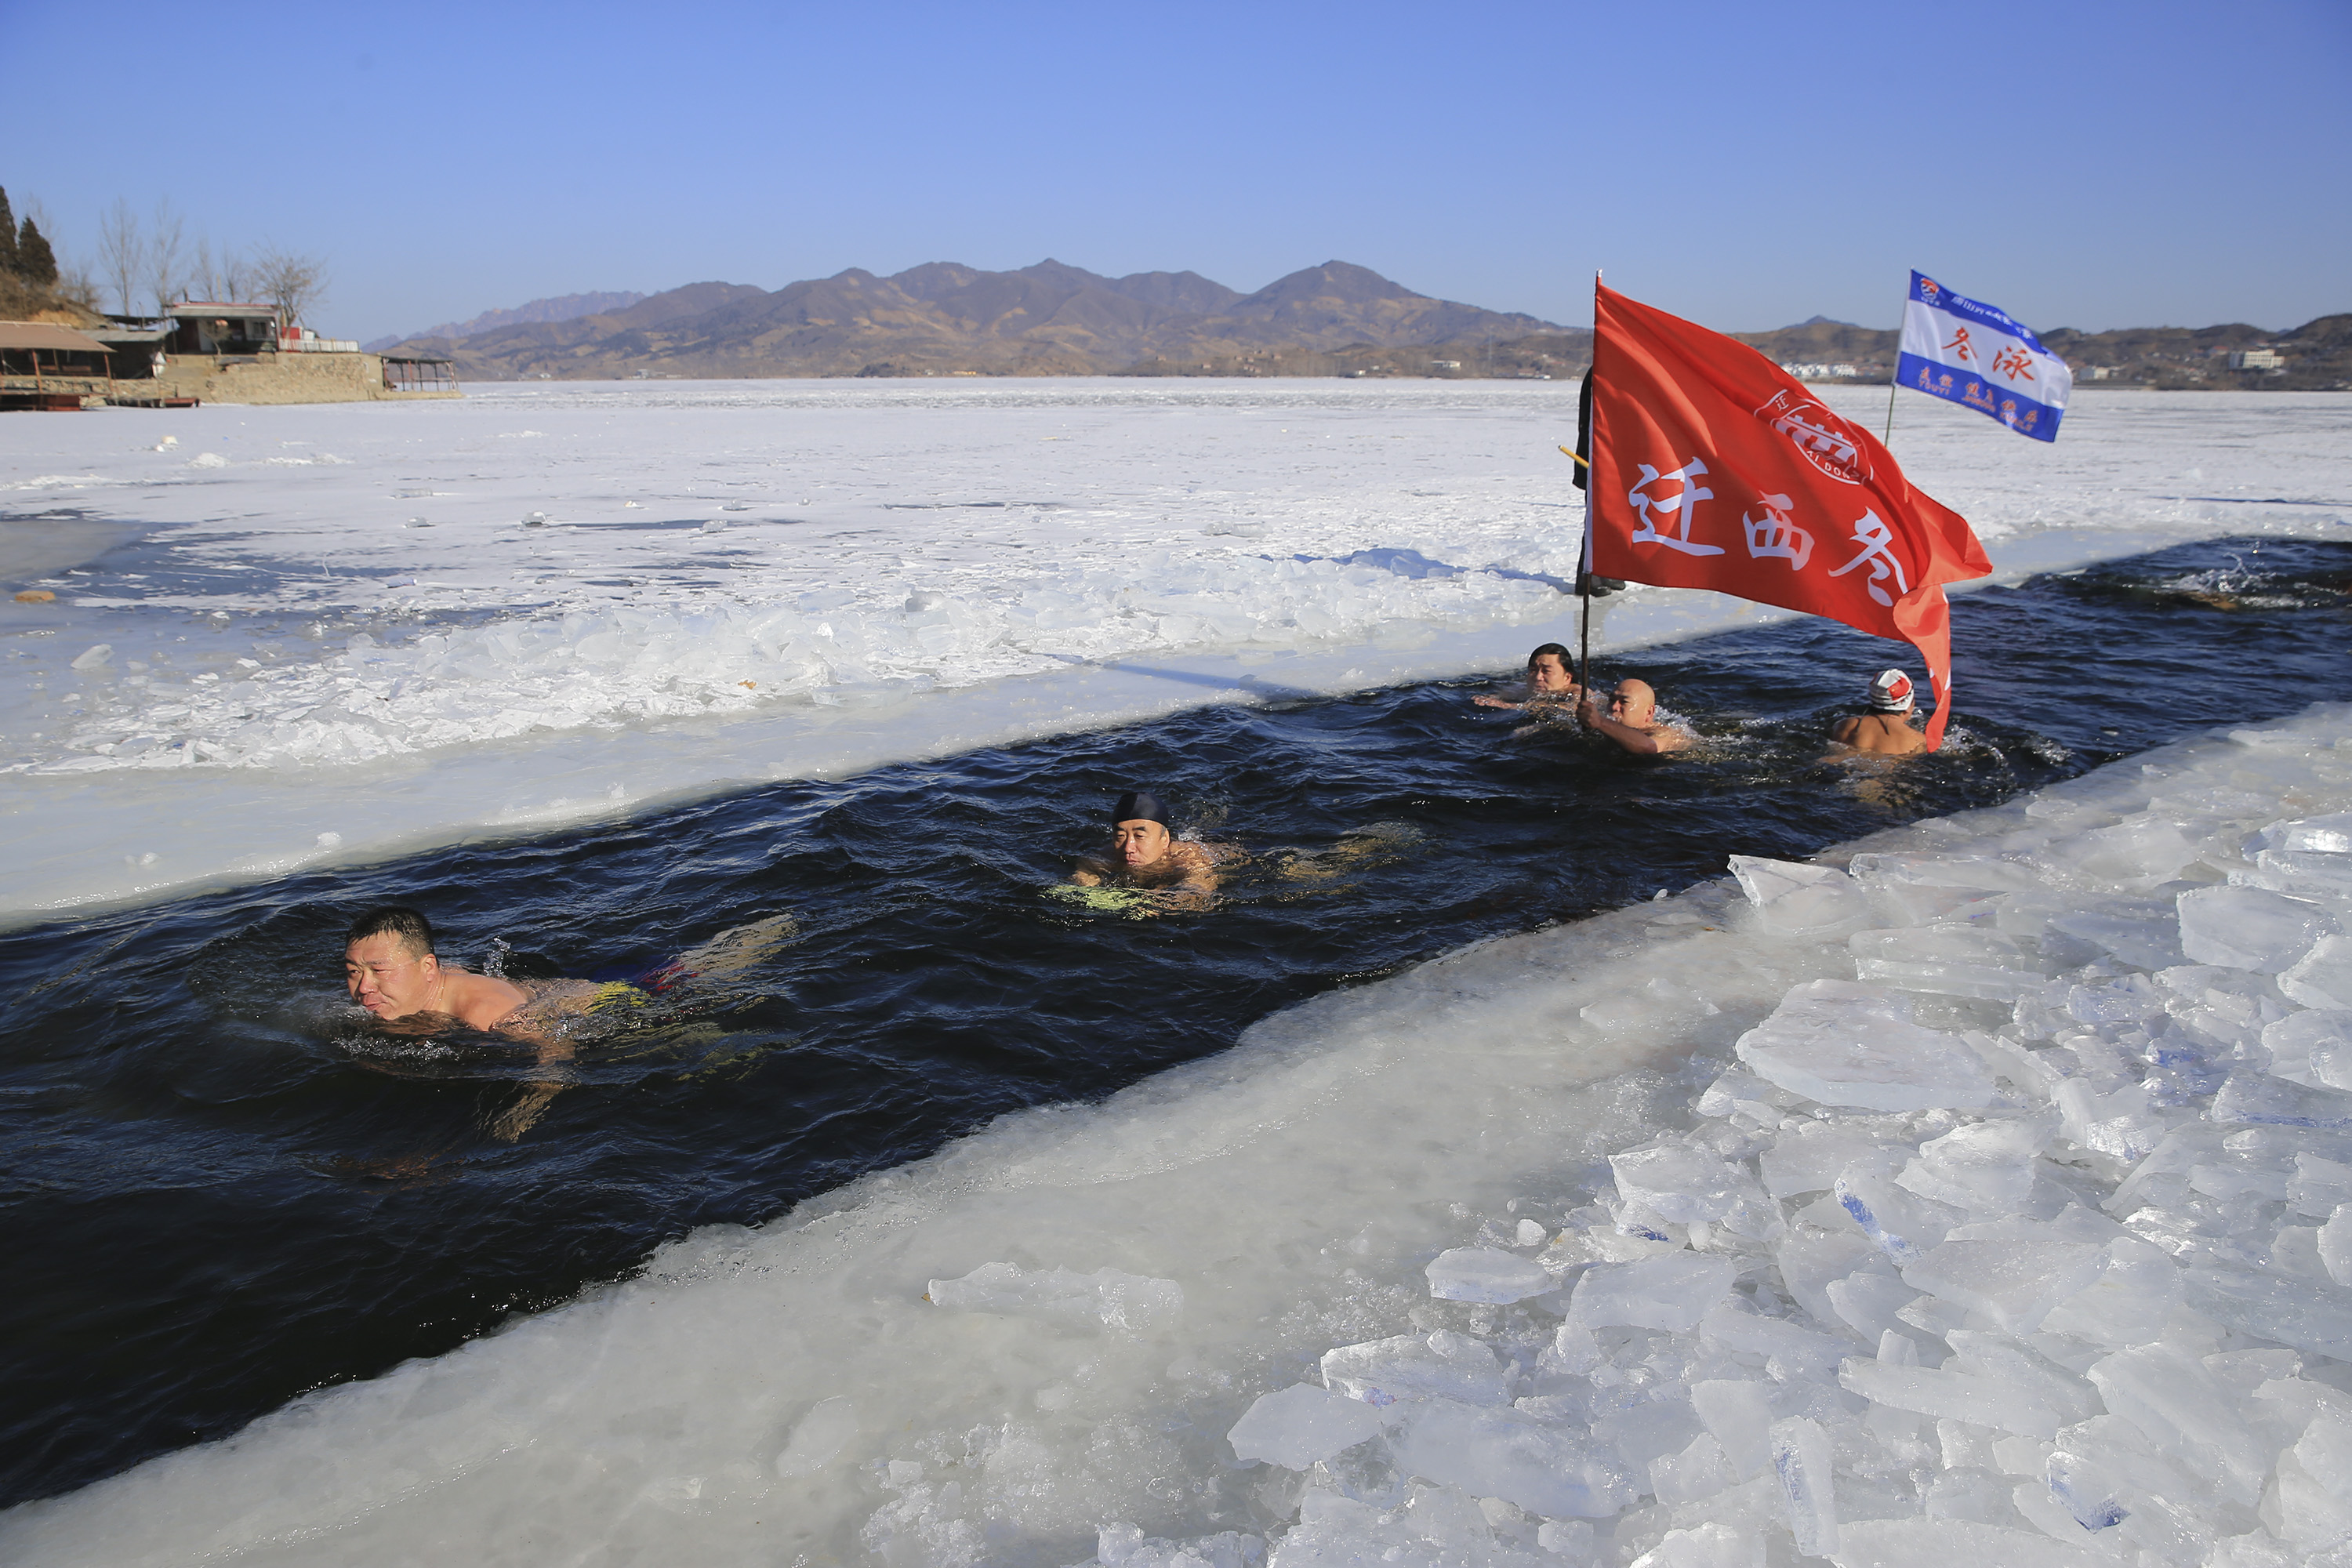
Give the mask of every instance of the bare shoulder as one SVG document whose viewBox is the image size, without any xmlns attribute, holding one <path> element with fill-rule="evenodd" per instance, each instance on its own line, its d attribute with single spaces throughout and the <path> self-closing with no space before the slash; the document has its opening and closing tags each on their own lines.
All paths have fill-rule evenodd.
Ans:
<svg viewBox="0 0 2352 1568">
<path fill-rule="evenodd" d="M 1660 753 L 1685 749 L 1694 742 L 1696 735 L 1677 725 L 1658 725 L 1647 731 Z"/>
<path fill-rule="evenodd" d="M 1846 716 L 1832 722 L 1830 733 L 1832 740 L 1840 743 L 1853 745 L 1863 723 L 1861 716 Z"/>
</svg>

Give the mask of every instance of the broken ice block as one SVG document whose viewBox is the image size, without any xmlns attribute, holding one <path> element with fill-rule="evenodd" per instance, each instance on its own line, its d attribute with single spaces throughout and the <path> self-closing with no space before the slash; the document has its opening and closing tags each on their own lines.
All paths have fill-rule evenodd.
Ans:
<svg viewBox="0 0 2352 1568">
<path fill-rule="evenodd" d="M 2084 1374 L 2097 1387 L 2110 1413 L 2124 1418 L 2166 1450 L 2185 1453 L 2199 1473 L 2212 1479 L 2231 1500 L 2251 1507 L 2260 1496 L 2270 1464 L 2267 1447 L 2241 1416 L 2236 1401 L 2202 1362 L 2176 1344 L 2158 1342 L 2122 1351 L 2094 1363 Z"/>
<path fill-rule="evenodd" d="M 2044 1439 L 2055 1436 L 2061 1424 L 2057 1413 L 2033 1393 L 2003 1380 L 1927 1368 L 1895 1366 L 1873 1359 L 1853 1357 L 1842 1363 L 1840 1384 L 1848 1391 L 1891 1408 Z"/>
<path fill-rule="evenodd" d="M 2352 1007 L 2352 937 L 2337 934 L 2323 937 L 2305 956 L 2278 976 L 2279 990 L 2290 999 L 2306 1007 Z"/>
<path fill-rule="evenodd" d="M 1702 1433 L 1679 1451 L 1657 1457 L 1647 1466 L 1652 1492 L 1659 1502 L 1668 1504 L 1691 1502 L 1713 1497 L 1733 1486 L 1738 1479 L 1719 1442 L 1711 1434 Z"/>
<path fill-rule="evenodd" d="M 1728 858 L 1728 866 L 1763 926 L 1793 935 L 1825 935 L 1836 928 L 1870 919 L 1867 899 L 1845 873 L 1833 868 L 1735 855 Z"/>
<path fill-rule="evenodd" d="M 1781 1199 L 1832 1188 L 1837 1176 L 1852 1166 L 1889 1173 L 1900 1169 L 1910 1153 L 1910 1148 L 1864 1128 L 1822 1121 L 1804 1123 L 1783 1133 L 1758 1158 L 1763 1186 L 1769 1194 Z"/>
<path fill-rule="evenodd" d="M 2188 1304 L 2218 1322 L 2253 1337 L 2352 1362 L 2352 1299 L 2332 1282 L 2282 1278 L 2223 1268 L 2192 1268 L 2185 1271 L 2184 1283 Z"/>
<path fill-rule="evenodd" d="M 2021 1226 L 2008 1237 L 1947 1240 L 1902 1271 L 1909 1285 L 1980 1314 L 2014 1334 L 2034 1332 L 2054 1306 L 2096 1284 L 2106 1268 L 2106 1248 L 2095 1244 L 2028 1236 Z M 1962 1227 L 1956 1237 L 1969 1237 L 1977 1227 Z"/>
<path fill-rule="evenodd" d="M 1706 1151 L 1675 1142 L 1628 1151 L 1609 1158 L 1620 1194 L 1674 1224 L 1722 1223 L 1738 1234 L 1759 1240 L 1776 1232 L 1781 1223 L 1777 1209 L 1769 1204 L 1753 1174 Z"/>
<path fill-rule="evenodd" d="M 2319 904 L 2258 889 L 2221 886 L 2195 889 L 2178 895 L 2182 946 L 2189 960 L 2277 975 L 2294 967 L 2322 938 L 2337 932 L 2335 917 Z"/>
<path fill-rule="evenodd" d="M 2003 1568 L 2094 1568 L 2116 1560 L 2088 1546 L 2077 1546 L 2032 1531 L 1963 1519 L 1916 1516 L 1906 1518 L 1856 1521 L 1844 1527 L 1834 1546 L 1837 1568 L 1948 1568 L 1956 1562 Z"/>
<path fill-rule="evenodd" d="M 1175 1281 L 1128 1274 L 1107 1267 L 1087 1275 L 1059 1268 L 1049 1270 L 1029 1270 L 1009 1262 L 986 1263 L 959 1279 L 929 1281 L 926 1295 L 934 1305 L 948 1309 L 1059 1321 L 1088 1321 L 1117 1329 L 1141 1332 L 1172 1326 L 1181 1316 L 1182 1290 Z"/>
<path fill-rule="evenodd" d="M 1554 1519 L 1609 1518 L 1631 1504 L 1639 1494 L 1635 1481 L 1618 1460 L 1580 1434 L 1546 1425 L 1514 1409 L 1477 1407 L 1433 1398 L 1415 1406 L 1400 1432 L 1391 1438 L 1391 1451 L 1399 1469 L 1486 1498 L 1502 1498 L 1528 1510 Z"/>
<path fill-rule="evenodd" d="M 1382 1423 L 1372 1406 L 1304 1383 L 1261 1396 L 1226 1434 L 1236 1457 L 1244 1463 L 1262 1459 L 1289 1469 L 1301 1470 L 1381 1433 Z"/>
<path fill-rule="evenodd" d="M 2328 1089 L 2303 1087 L 2249 1068 L 2233 1071 L 2215 1095 L 2209 1114 L 2215 1122 L 2340 1130 L 2352 1127 L 2352 1095 Z"/>
<path fill-rule="evenodd" d="M 2352 811 L 2324 816 L 2275 823 L 2262 830 L 2260 837 L 2265 848 L 2280 851 L 2352 855 Z"/>
<path fill-rule="evenodd" d="M 1636 1568 L 1765 1568 L 1767 1558 L 1766 1545 L 1760 1535 L 1717 1521 L 1707 1521 L 1690 1528 L 1667 1531 L 1656 1548 L 1636 1560 Z"/>
<path fill-rule="evenodd" d="M 2317 1248 L 2323 1266 L 2330 1277 L 2340 1286 L 2352 1286 L 2352 1203 L 2337 1206 L 2327 1222 L 2319 1230 Z"/>
<path fill-rule="evenodd" d="M 1541 1265 L 1513 1253 L 1482 1247 L 1446 1249 L 1424 1268 L 1431 1295 L 1441 1300 L 1495 1304 L 1509 1304 L 1554 1289 L 1554 1279 Z"/>
<path fill-rule="evenodd" d="M 2042 852 L 2045 858 L 2070 870 L 2099 881 L 2139 884 L 2143 888 L 2172 879 L 2199 854 L 2198 848 L 2174 822 L 2144 814 L 2115 825 L 2052 841 Z"/>
<path fill-rule="evenodd" d="M 1914 1261 L 1937 1244 L 1961 1215 L 1955 1210 L 1904 1190 L 1888 1178 L 1857 1167 L 1839 1175 L 1833 1188 L 1838 1203 L 1864 1236 L 1898 1265 Z"/>
<path fill-rule="evenodd" d="M 2013 1214 L 2025 1201 L 2035 1181 L 2032 1162 L 2057 1130 L 2053 1118 L 1990 1121 L 1960 1128 L 1920 1145 L 1919 1152 L 1895 1179 L 1897 1185 L 1933 1201 L 1973 1213 Z"/>
<path fill-rule="evenodd" d="M 1787 1517 L 1799 1553 L 1807 1556 L 1828 1556 L 1840 1547 L 1840 1528 L 1832 1479 L 1832 1447 L 1827 1432 L 1810 1417 L 1790 1417 L 1774 1423 L 1770 1430 L 1771 1458 Z"/>
<path fill-rule="evenodd" d="M 1828 1284 L 1825 1293 L 1837 1317 L 1868 1339 L 1877 1340 L 1902 1321 L 1897 1314 L 1919 1299 L 1920 1292 L 1899 1279 L 1874 1272 L 1859 1272 Z"/>
<path fill-rule="evenodd" d="M 1408 1335 L 1335 1348 L 1321 1357 L 1320 1369 L 1327 1389 L 1380 1407 L 1405 1399 L 1442 1396 L 1480 1405 L 1508 1404 L 1517 1374 L 1491 1348 L 1465 1335 L 1443 1330 L 1426 1336 Z"/>
<path fill-rule="evenodd" d="M 1726 1301 L 1710 1310 L 1701 1321 L 1700 1332 L 1711 1342 L 1728 1350 L 1763 1355 L 1780 1363 L 1792 1374 L 1825 1381 L 1851 1348 L 1850 1343 L 1786 1319 L 1763 1317 Z M 1737 1460 L 1742 1451 L 1728 1438 L 1718 1433 Z M 1699 1408 L 1703 1419 L 1706 1418 L 1705 1407 Z"/>
<path fill-rule="evenodd" d="M 1855 956 L 1858 978 L 1906 990 L 2010 1002 L 2040 992 L 2047 979 L 2022 952 L 2014 939 L 1999 931 L 1969 924 L 1931 924 L 1918 927 L 1863 931 L 1849 938 L 1848 948 Z"/>
<path fill-rule="evenodd" d="M 1710 1434 L 1718 1441 L 1738 1480 L 1745 1480 L 1760 1472 L 1770 1461 L 1769 1427 L 1773 1420 L 1769 1397 L 1763 1384 L 1738 1379 L 1710 1379 L 1690 1384 L 1692 1404 Z"/>
<path fill-rule="evenodd" d="M 1586 1327 L 1622 1325 L 1645 1327 L 1674 1332 L 1689 1332 L 1729 1289 L 1738 1269 L 1729 1259 L 1683 1251 L 1629 1264 L 1594 1266 L 1580 1279 L 1571 1296 L 1570 1317 Z"/>
<path fill-rule="evenodd" d="M 2270 1073 L 2305 1086 L 2352 1089 L 2352 1009 L 2329 1007 L 2300 1011 L 2265 1026 L 2260 1038 L 2270 1056 Z"/>
<path fill-rule="evenodd" d="M 1818 980 L 1792 988 L 1771 1016 L 1739 1038 L 1736 1051 L 1761 1078 L 1823 1104 L 1892 1111 L 1987 1106 L 1998 1093 L 1982 1060 L 1958 1037 L 1916 1025 L 1908 998 L 1879 988 L 1834 980 Z"/>
</svg>

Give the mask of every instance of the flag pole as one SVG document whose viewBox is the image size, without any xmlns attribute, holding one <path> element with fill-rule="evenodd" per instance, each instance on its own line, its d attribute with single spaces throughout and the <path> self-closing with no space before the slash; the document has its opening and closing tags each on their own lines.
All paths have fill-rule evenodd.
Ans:
<svg viewBox="0 0 2352 1568">
<path fill-rule="evenodd" d="M 1899 320 L 1896 331 L 1897 340 L 1894 360 L 1890 371 L 1890 396 L 1882 445 L 1891 447 L 1892 425 L 1895 417 L 1896 398 L 1900 384 L 1902 344 L 1904 322 Z"/>
</svg>

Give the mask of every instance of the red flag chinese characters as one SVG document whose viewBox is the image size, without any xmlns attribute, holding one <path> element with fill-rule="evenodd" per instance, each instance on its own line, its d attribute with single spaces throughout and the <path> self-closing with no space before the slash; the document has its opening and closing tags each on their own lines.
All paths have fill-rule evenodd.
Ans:
<svg viewBox="0 0 2352 1568">
<path fill-rule="evenodd" d="M 1950 708 L 1949 615 L 1942 584 L 1988 575 L 1991 565 L 1964 518 L 1913 488 L 1878 441 L 1833 413 L 1761 354 L 1732 340 L 1597 286 L 1588 548 L 1595 574 L 1663 585 L 1704 588 L 1838 620 L 1870 634 L 1912 643 L 1925 661 L 1937 702 L 1926 733 L 1930 750 L 1939 745 Z"/>
</svg>

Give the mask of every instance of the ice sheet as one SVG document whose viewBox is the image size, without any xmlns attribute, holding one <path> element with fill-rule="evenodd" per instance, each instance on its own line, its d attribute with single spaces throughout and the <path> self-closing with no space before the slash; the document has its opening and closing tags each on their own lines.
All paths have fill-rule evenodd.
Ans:
<svg viewBox="0 0 2352 1568">
<path fill-rule="evenodd" d="M 1094 382 L 495 385 L 436 404 L 131 411 L 0 422 L 0 574 L 58 602 L 0 606 L 0 756 L 14 839 L 37 847 L 0 865 L 0 917 L 269 874 L 331 856 L 366 859 L 478 833 L 628 810 L 780 775 L 809 776 L 1280 690 L 1333 691 L 1516 664 L 1535 642 L 1574 637 L 1569 599 L 1582 510 L 1556 444 L 1573 436 L 1573 384 Z M 2352 512 L 2352 416 L 2338 398 L 2086 393 L 2062 443 L 2046 447 L 1917 398 L 1904 405 L 1895 447 L 1915 480 L 1969 514 L 2010 576 L 2216 532 L 2342 533 Z M 1643 589 L 1607 602 L 1600 642 L 1616 649 L 1772 614 L 1714 595 Z M 1830 391 L 1854 416 L 1876 419 L 1868 393 Z"/>
<path fill-rule="evenodd" d="M 2000 808 L 1908 827 L 1833 854 L 1885 931 L 1990 927 L 2052 963 L 2044 990 L 2011 1003 L 1919 990 L 1910 1022 L 1975 1055 L 2000 1089 L 1992 1104 L 1886 1110 L 1814 1102 L 1737 1068 L 1734 1043 L 1816 983 L 1852 975 L 1848 934 L 1776 926 L 1729 876 L 1664 901 L 1692 922 L 1655 924 L 1658 904 L 1479 946 L 1263 1020 L 1234 1047 L 1091 1105 L 1021 1112 L 915 1165 L 866 1178 L 761 1228 L 706 1230 L 656 1253 L 641 1275 L 436 1360 L 307 1398 L 229 1441 L 181 1452 L 75 1495 L 0 1514 L 0 1557 L 39 1564 L 282 1563 L 737 1561 L 970 1564 L 1213 1561 L 1536 1563 L 1925 1562 L 1956 1543 L 2019 1562 L 2284 1563 L 2337 1548 L 2352 1530 L 2352 1318 L 2335 1276 L 2343 1135 L 2239 1114 L 2324 1091 L 2271 1077 L 2263 1037 L 2299 1010 L 2261 963 L 2132 966 L 2043 936 L 2067 910 L 2123 898 L 2084 827 L 2171 820 L 2179 797 L 2233 803 L 2187 826 L 2194 856 L 2159 898 L 2227 885 L 2265 842 L 2352 807 L 2352 704 L 2166 747 Z M 1840 1193 L 1910 1205 L 1916 1258 L 1895 1258 Z M 1557 1287 L 1508 1302 L 1442 1299 L 1464 1280 L 1542 1271 Z M 1937 880 L 1992 889 L 1957 914 L 1906 902 Z M 1662 973 L 1696 987 L 1714 1011 L 1639 1005 Z M 2042 868 L 2004 892 L 2003 868 Z"/>
</svg>

